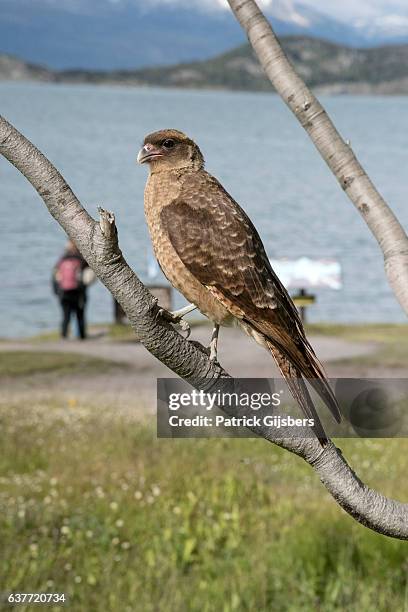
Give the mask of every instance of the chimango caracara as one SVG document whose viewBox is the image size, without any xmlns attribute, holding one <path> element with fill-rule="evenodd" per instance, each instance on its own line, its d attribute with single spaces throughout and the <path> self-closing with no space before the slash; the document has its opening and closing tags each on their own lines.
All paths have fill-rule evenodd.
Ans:
<svg viewBox="0 0 408 612">
<path fill-rule="evenodd" d="M 315 421 L 314 431 L 321 440 L 326 438 L 303 377 L 307 378 L 330 409 L 337 421 L 341 421 L 337 402 L 325 376 L 323 369 L 306 337 L 298 312 L 286 290 L 272 269 L 258 232 L 246 214 L 216 179 L 204 170 L 204 159 L 199 147 L 182 132 L 170 128 L 147 135 L 138 157 L 139 163 L 149 163 L 150 171 L 145 191 L 145 212 L 155 254 L 164 273 L 172 285 L 192 304 L 175 314 L 174 321 L 180 320 L 180 316 L 197 308 L 213 322 L 214 328 L 211 344 L 211 359 L 215 359 L 219 326 L 236 324 L 272 354 L 293 395 L 307 416 Z"/>
</svg>

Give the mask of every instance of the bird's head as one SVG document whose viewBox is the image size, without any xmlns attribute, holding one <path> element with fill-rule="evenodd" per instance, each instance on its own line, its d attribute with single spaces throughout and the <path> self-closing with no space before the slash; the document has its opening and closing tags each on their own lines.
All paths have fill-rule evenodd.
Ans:
<svg viewBox="0 0 408 612">
<path fill-rule="evenodd" d="M 137 159 L 138 163 L 149 163 L 151 172 L 166 171 L 184 168 L 190 168 L 198 170 L 204 167 L 204 160 L 201 152 L 198 146 L 182 132 L 172 129 L 164 129 L 148 135 L 144 138 L 143 146 L 139 152 Z"/>
</svg>

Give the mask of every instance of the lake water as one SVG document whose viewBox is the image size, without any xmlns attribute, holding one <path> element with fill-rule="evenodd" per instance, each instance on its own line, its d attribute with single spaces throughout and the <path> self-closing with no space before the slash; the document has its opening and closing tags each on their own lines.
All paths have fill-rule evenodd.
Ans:
<svg viewBox="0 0 408 612">
<path fill-rule="evenodd" d="M 129 263 L 142 278 L 146 279 L 151 250 L 143 213 L 143 192 L 147 169 L 134 163 L 144 134 L 165 127 L 174 127 L 185 131 L 199 143 L 207 161 L 207 169 L 217 177 L 250 215 L 261 235 L 271 258 L 295 257 L 337 258 L 343 266 L 343 290 L 319 290 L 317 304 L 309 309 L 309 320 L 347 322 L 406 321 L 386 282 L 381 253 L 363 221 L 340 188 L 302 129 L 279 98 L 271 94 L 184 91 L 16 83 L 0 83 L 0 112 L 41 149 L 59 169 L 87 209 L 95 216 L 99 204 L 116 212 L 121 247 Z M 1 215 L 0 238 L 0 337 L 25 336 L 58 327 L 59 311 L 49 285 L 50 272 L 64 245 L 64 235 L 30 185 L 7 161 L 0 158 L 0 197 Z M 344 137 L 351 140 L 354 150 L 406 228 L 408 224 L 408 107 L 406 98 L 360 97 L 322 97 L 323 102 Z M 111 297 L 102 285 L 91 288 L 89 318 L 94 323 L 112 319 Z"/>
</svg>

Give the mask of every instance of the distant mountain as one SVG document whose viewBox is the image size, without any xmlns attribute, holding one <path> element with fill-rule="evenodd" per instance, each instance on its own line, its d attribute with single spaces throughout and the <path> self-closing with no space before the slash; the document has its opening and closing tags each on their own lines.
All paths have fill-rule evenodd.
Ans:
<svg viewBox="0 0 408 612">
<path fill-rule="evenodd" d="M 6 55 L 0 55 L 0 80 L 23 81 L 31 80 L 52 81 L 56 80 L 56 76 L 54 72 L 44 67 L 27 63 L 22 60 L 12 56 Z"/>
<path fill-rule="evenodd" d="M 160 67 L 134 70 L 97 71 L 81 70 L 54 71 L 25 64 L 15 58 L 0 56 L 0 79 L 38 79 L 56 82 L 106 84 L 118 84 L 136 86 L 180 87 L 267 91 L 272 89 L 250 47 L 247 44 L 208 60 Z M 408 44 L 365 49 L 356 49 L 309 37 L 292 36 L 281 38 L 282 45 L 298 72 L 310 86 L 329 93 L 408 94 Z"/>
<path fill-rule="evenodd" d="M 281 38 L 283 48 L 299 73 L 310 86 L 331 93 L 351 93 L 408 94 L 408 45 L 389 46 L 366 49 L 356 49 L 309 37 L 293 36 Z M 125 84 L 173 87 L 212 88 L 244 90 L 270 91 L 272 88 L 250 46 L 246 44 L 206 61 L 185 63 L 169 67 L 147 68 L 134 71 L 120 71 L 96 73 L 89 73 L 85 71 L 68 71 L 60 74 L 58 78 L 72 82 L 113 82 Z"/>
<path fill-rule="evenodd" d="M 185 1 L 178 5 L 167 2 L 140 0 L 0 0 L 0 52 L 25 58 L 34 63 L 45 64 L 55 69 L 79 68 L 92 69 L 130 69 L 150 65 L 169 64 L 204 59 L 243 43 L 246 38 L 231 12 L 223 10 L 208 10 L 209 4 L 203 0 Z M 395 23 L 387 27 L 382 23 L 351 23 L 336 20 L 303 5 L 282 0 L 275 0 L 266 11 L 279 35 L 310 35 L 353 46 L 375 45 L 381 42 L 391 42 L 396 38 L 408 41 L 408 28 Z"/>
</svg>

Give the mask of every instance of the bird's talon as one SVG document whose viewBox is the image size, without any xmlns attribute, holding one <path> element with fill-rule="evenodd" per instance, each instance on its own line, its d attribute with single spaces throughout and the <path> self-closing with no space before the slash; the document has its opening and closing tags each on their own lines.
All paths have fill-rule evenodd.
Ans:
<svg viewBox="0 0 408 612">
<path fill-rule="evenodd" d="M 191 334 L 191 328 L 189 324 L 186 320 L 182 319 L 180 319 L 179 322 L 178 322 L 183 332 L 186 332 L 186 340 Z"/>
<path fill-rule="evenodd" d="M 209 348 L 208 346 L 209 360 L 212 364 L 220 363 L 218 361 L 218 356 L 216 351 L 210 346 Z"/>
<path fill-rule="evenodd" d="M 178 317 L 175 317 L 172 312 L 160 307 L 158 310 L 157 315 L 158 317 L 163 319 L 169 322 L 174 324 L 178 323 Z"/>
<path fill-rule="evenodd" d="M 191 331 L 190 324 L 181 317 L 183 316 L 179 316 L 163 308 L 159 308 L 157 316 L 165 320 L 174 325 L 179 325 L 182 331 L 187 333 L 186 338 L 190 337 Z"/>
</svg>

